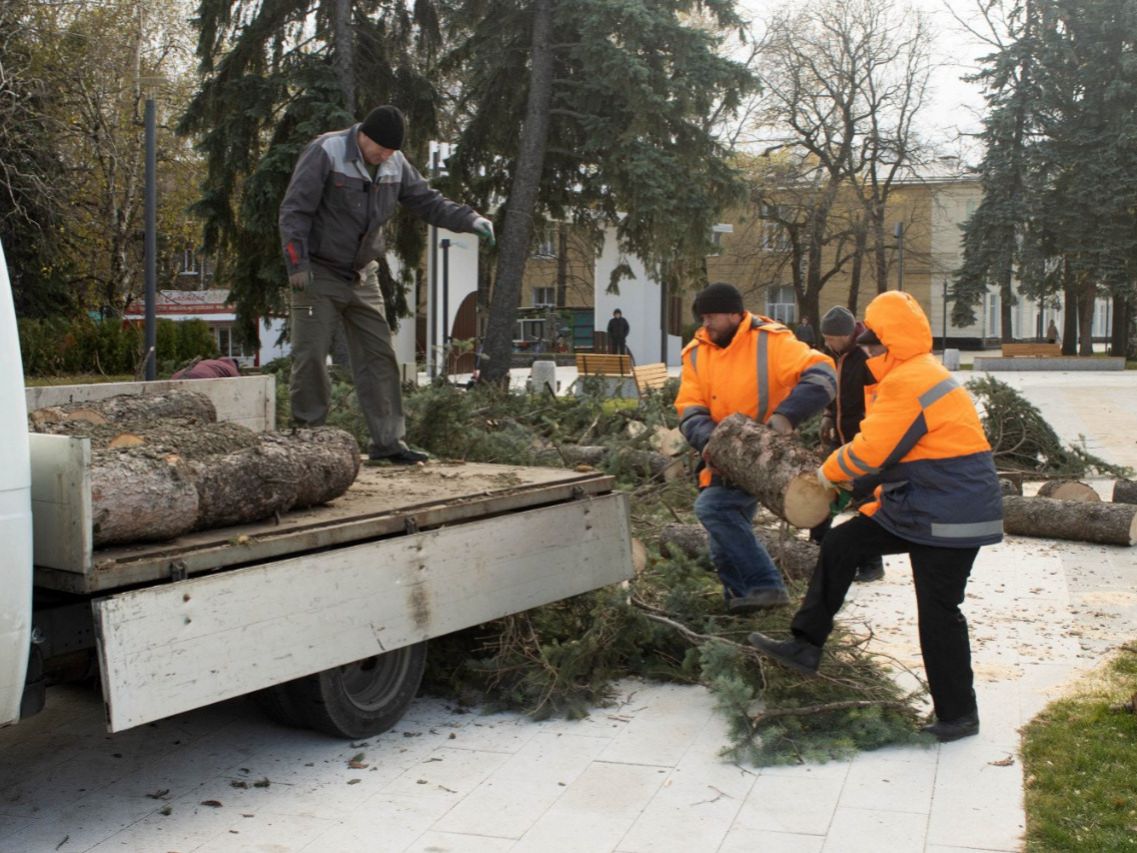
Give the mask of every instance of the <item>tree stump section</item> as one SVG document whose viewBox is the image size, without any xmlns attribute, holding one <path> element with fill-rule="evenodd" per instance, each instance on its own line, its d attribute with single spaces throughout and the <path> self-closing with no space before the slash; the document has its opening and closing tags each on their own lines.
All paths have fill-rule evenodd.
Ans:
<svg viewBox="0 0 1137 853">
<path fill-rule="evenodd" d="M 1052 498 L 1004 496 L 1003 501 L 1005 533 L 1040 538 L 1053 538 L 1115 545 L 1132 546 L 1137 540 L 1137 506 L 1101 502 L 1065 501 Z"/>
<path fill-rule="evenodd" d="M 280 512 L 325 503 L 344 493 L 354 481 L 360 464 L 359 448 L 353 436 L 339 429 L 325 427 L 288 433 L 249 433 L 256 443 L 231 452 L 190 458 L 173 449 L 173 441 L 97 450 L 92 453 L 92 485 L 93 539 L 96 547 L 134 542 L 167 540 L 192 530 L 235 525 L 262 520 Z M 150 432 L 161 431 L 157 424 Z"/>
<path fill-rule="evenodd" d="M 1113 503 L 1137 504 L 1137 482 L 1123 479 L 1115 481 L 1112 497 Z"/>
<path fill-rule="evenodd" d="M 1037 496 L 1051 498 L 1058 500 L 1099 502 L 1100 498 L 1096 490 L 1083 482 L 1071 480 L 1051 480 L 1046 482 L 1038 489 Z"/>
<path fill-rule="evenodd" d="M 215 406 L 207 396 L 193 391 L 176 390 L 157 394 L 120 395 L 97 401 L 70 404 L 33 410 L 28 417 L 30 431 L 51 432 L 58 434 L 69 434 L 65 424 L 145 424 L 164 419 L 187 419 L 202 423 L 214 423 L 217 419 Z"/>
<path fill-rule="evenodd" d="M 790 437 L 785 437 L 741 414 L 733 414 L 719 423 L 706 447 L 706 454 L 712 461 L 713 466 L 730 483 L 756 497 L 760 503 L 780 518 L 799 528 L 812 528 L 828 517 L 834 494 L 820 485 L 816 478 L 816 470 L 822 460 Z"/>
</svg>

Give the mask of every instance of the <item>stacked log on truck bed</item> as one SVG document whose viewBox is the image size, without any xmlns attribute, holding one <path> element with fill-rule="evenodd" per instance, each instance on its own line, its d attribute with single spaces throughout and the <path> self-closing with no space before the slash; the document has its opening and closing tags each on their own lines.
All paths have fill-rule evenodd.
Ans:
<svg viewBox="0 0 1137 853">
<path fill-rule="evenodd" d="M 325 503 L 343 494 L 355 479 L 360 463 L 359 445 L 348 432 L 328 427 L 284 433 L 258 433 L 233 423 L 216 423 L 216 412 L 209 398 L 192 391 L 176 390 L 162 394 L 125 396 L 35 410 L 28 415 L 30 431 L 86 438 L 91 441 L 91 496 L 94 545 L 167 540 L 190 531 L 257 521 L 288 510 Z"/>
</svg>

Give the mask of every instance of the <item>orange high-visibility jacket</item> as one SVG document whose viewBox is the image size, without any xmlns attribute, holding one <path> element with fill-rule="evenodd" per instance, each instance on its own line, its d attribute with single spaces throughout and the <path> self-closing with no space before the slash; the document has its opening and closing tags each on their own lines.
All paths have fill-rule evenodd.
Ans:
<svg viewBox="0 0 1137 853">
<path fill-rule="evenodd" d="M 990 447 L 970 395 L 931 354 L 931 328 L 921 307 L 907 292 L 891 291 L 877 296 L 866 310 L 865 325 L 874 332 L 888 351 L 866 362 L 879 383 L 871 388 L 866 416 L 857 437 L 830 454 L 821 469 L 830 482 L 857 481 L 857 492 L 875 487 L 874 499 L 859 510 L 899 537 L 918 543 L 948 547 L 974 547 L 1002 540 L 1002 499 Z"/>
<path fill-rule="evenodd" d="M 718 422 L 736 412 L 763 423 L 774 413 L 783 414 L 794 426 L 821 410 L 835 397 L 836 377 L 833 360 L 798 340 L 791 330 L 769 318 L 746 312 L 732 341 L 725 348 L 713 343 L 701 327 L 682 352 L 681 386 L 675 403 L 680 419 L 680 429 L 691 446 L 701 452 Z M 703 468 L 700 473 L 700 486 L 710 485 L 710 472 Z"/>
</svg>

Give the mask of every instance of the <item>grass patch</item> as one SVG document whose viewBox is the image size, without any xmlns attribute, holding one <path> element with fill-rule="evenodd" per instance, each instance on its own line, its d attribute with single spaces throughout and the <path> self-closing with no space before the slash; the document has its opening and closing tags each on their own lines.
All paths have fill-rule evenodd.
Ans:
<svg viewBox="0 0 1137 853">
<path fill-rule="evenodd" d="M 1023 753 L 1025 778 L 1026 842 L 1027 851 L 1112 851 L 1137 850 L 1137 717 L 1132 708 L 1137 690 L 1137 644 L 1124 646 L 1116 658 L 1080 682 L 1072 695 L 1052 703 L 1023 730 Z"/>
</svg>

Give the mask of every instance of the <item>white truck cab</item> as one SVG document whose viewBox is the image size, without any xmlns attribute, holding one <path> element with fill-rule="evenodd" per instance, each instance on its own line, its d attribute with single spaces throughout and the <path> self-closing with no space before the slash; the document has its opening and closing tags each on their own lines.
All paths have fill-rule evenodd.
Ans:
<svg viewBox="0 0 1137 853">
<path fill-rule="evenodd" d="M 4 552 L 0 565 L 0 726 L 19 719 L 31 644 L 32 620 L 32 523 L 30 489 L 30 468 L 22 362 L 8 270 L 0 245 L 0 401 L 0 518 L 0 545 Z"/>
</svg>

